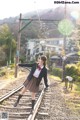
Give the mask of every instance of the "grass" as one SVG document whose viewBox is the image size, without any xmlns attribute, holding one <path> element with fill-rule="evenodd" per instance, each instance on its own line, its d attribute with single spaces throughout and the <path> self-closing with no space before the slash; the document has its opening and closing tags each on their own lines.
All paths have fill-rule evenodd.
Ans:
<svg viewBox="0 0 80 120">
<path fill-rule="evenodd" d="M 80 82 L 75 82 L 73 86 L 72 92 L 71 90 L 68 94 L 64 94 L 65 98 L 64 96 L 67 106 L 68 104 L 69 109 L 79 115 L 80 113 Z"/>
<path fill-rule="evenodd" d="M 80 82 L 74 82 L 73 88 L 72 92 L 76 94 L 80 95 Z M 57 81 L 61 81 L 61 78 L 56 76 L 50 75 L 49 76 L 50 78 L 56 80 Z M 61 86 L 64 86 L 64 82 L 62 82 Z"/>
<path fill-rule="evenodd" d="M 58 81 L 61 81 L 61 78 L 56 76 L 50 75 L 49 77 L 52 79 L 54 79 Z"/>
<path fill-rule="evenodd" d="M 73 88 L 71 92 L 69 89 L 69 92 L 65 93 L 64 92 L 63 90 L 61 94 L 63 95 L 63 96 L 67 105 L 68 105 L 69 109 L 79 115 L 80 113 L 80 82 L 76 82 L 73 84 Z M 58 77 L 51 75 L 50 74 L 50 78 L 59 82 L 60 81 L 62 80 Z M 58 84 L 63 88 L 65 86 L 64 82 L 61 82 L 61 84 Z"/>
<path fill-rule="evenodd" d="M 80 96 L 80 82 L 75 82 L 74 86 L 75 84 L 75 93 Z"/>
</svg>

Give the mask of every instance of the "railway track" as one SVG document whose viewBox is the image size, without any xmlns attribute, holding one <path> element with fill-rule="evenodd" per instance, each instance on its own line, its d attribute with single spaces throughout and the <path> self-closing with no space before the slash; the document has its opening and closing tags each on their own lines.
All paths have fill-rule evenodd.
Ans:
<svg viewBox="0 0 80 120">
<path fill-rule="evenodd" d="M 19 68 L 18 72 L 19 71 L 20 71 L 18 75 L 18 78 L 8 78 L 9 83 L 8 81 L 7 83 L 7 79 L 3 80 L 3 78 L 0 78 L 0 98 L 5 94 L 11 91 L 13 90 L 11 89 L 15 89 L 14 88 L 22 85 L 25 80 L 28 73 L 29 73 L 29 69 L 25 69 Z M 2 79 L 2 80 L 1 81 L 1 79 Z"/>
<path fill-rule="evenodd" d="M 48 101 L 49 104 L 50 100 L 50 90 L 46 90 L 46 93 L 43 88 L 43 90 L 41 90 L 43 85 L 40 85 L 40 91 L 37 93 L 36 98 L 36 105 L 35 103 L 33 114 L 30 114 L 31 106 L 31 97 L 30 92 L 26 91 L 28 92 L 25 92 L 25 93 L 20 101 L 19 105 L 15 108 L 16 107 L 13 107 L 14 104 L 18 96 L 20 90 L 22 89 L 23 85 L 19 86 L 18 88 L 14 89 L 5 95 L 0 98 L 0 117 L 1 115 L 1 118 L 3 114 L 7 114 L 8 120 L 35 120 L 33 119 L 39 120 L 39 117 L 41 120 L 40 116 L 43 116 L 43 119 L 46 115 L 46 117 L 50 116 L 48 115 L 48 111 L 45 111 L 50 109 L 49 108 L 47 105 L 47 109 L 46 109 L 45 105 L 46 107 Z M 42 110 L 42 109 L 44 109 L 43 113 Z M 4 118 L 5 116 L 5 115 L 3 116 Z M 45 100 L 45 104 L 44 102 Z M 39 107 L 40 106 L 42 107 Z"/>
<path fill-rule="evenodd" d="M 77 116 L 76 115 L 72 115 L 71 111 L 69 110 L 64 102 L 64 100 L 60 94 L 61 93 L 60 90 L 61 90 L 60 88 L 58 92 L 57 90 L 59 87 L 59 83 L 58 83 L 54 80 L 55 81 L 51 80 L 53 81 L 52 83 L 50 78 L 50 88 L 49 86 L 48 90 L 44 91 L 43 86 L 43 84 L 40 85 L 40 91 L 37 93 L 36 98 L 36 105 L 35 103 L 33 114 L 30 114 L 31 106 L 31 96 L 30 92 L 27 91 L 23 96 L 20 101 L 18 106 L 16 108 L 14 107 L 13 106 L 18 96 L 20 90 L 22 89 L 23 85 L 22 85 L 11 91 L 4 96 L 0 98 L 0 118 L 1 116 L 0 120 L 61 120 L 59 119 L 64 120 L 66 119 L 67 120 L 67 118 L 68 116 L 70 120 L 78 120 Z M 8 118 L 9 119 L 1 119 L 1 118 L 6 116 L 6 113 Z"/>
<path fill-rule="evenodd" d="M 49 114 L 50 110 L 49 112 L 50 107 L 49 109 L 50 105 L 50 95 L 51 97 L 50 87 L 48 90 L 44 91 L 44 89 L 43 84 L 40 85 L 40 89 L 36 96 L 36 102 L 34 108 L 33 114 L 30 114 L 31 108 L 31 96 L 30 92 L 26 91 L 28 92 L 25 92 L 25 93 L 21 99 L 19 105 L 16 107 L 13 106 L 18 96 L 19 92 L 23 87 L 24 86 L 20 84 L 20 86 L 15 88 L 16 89 L 10 90 L 8 90 L 6 94 L 0 97 L 0 120 L 4 120 L 1 118 L 9 118 L 5 120 L 40 120 L 42 119 L 49 120 Z M 5 88 L 4 90 L 6 90 Z"/>
<path fill-rule="evenodd" d="M 30 112 L 31 106 L 31 96 L 29 92 L 26 92 L 22 98 L 19 105 L 15 108 L 14 106 L 13 108 L 14 103 L 16 100 L 18 96 L 20 90 L 22 89 L 23 85 L 15 89 L 13 89 L 13 90 L 2 97 L 1 96 L 0 103 L 0 112 L 2 113 L 6 112 L 4 113 L 8 113 L 9 117 L 9 120 L 13 120 L 16 119 L 14 120 L 21 119 L 22 120 L 23 119 L 27 119 L 30 113 L 29 110 Z M 39 94 L 39 92 L 36 96 L 36 101 L 37 101 Z"/>
<path fill-rule="evenodd" d="M 49 89 L 45 91 L 44 95 L 39 108 L 35 117 L 35 120 L 50 120 L 50 106 L 51 102 L 50 99 L 51 101 L 51 96 L 52 94 L 50 88 Z"/>
</svg>

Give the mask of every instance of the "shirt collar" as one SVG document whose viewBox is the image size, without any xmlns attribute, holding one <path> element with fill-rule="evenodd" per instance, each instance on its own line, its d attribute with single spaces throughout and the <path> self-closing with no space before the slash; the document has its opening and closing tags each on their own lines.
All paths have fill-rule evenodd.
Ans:
<svg viewBox="0 0 80 120">
<path fill-rule="evenodd" d="M 41 67 L 41 68 L 42 69 L 44 66 Z"/>
</svg>

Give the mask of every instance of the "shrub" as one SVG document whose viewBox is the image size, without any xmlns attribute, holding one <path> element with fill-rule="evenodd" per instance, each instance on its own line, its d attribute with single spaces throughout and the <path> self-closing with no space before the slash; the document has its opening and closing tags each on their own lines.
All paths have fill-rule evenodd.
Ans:
<svg viewBox="0 0 80 120">
<path fill-rule="evenodd" d="M 25 62 L 26 61 L 26 57 L 24 56 L 20 56 L 20 59 L 21 63 Z"/>
<path fill-rule="evenodd" d="M 77 76 L 76 82 L 80 82 L 80 76 Z"/>
<path fill-rule="evenodd" d="M 72 64 L 66 65 L 65 70 L 65 75 L 68 76 L 66 75 L 73 77 L 73 80 L 79 82 L 80 82 L 80 63 L 76 63 L 78 64 Z"/>
<path fill-rule="evenodd" d="M 62 76 L 62 69 L 60 68 L 52 68 L 52 70 L 51 74 L 57 76 L 61 78 Z"/>
<path fill-rule="evenodd" d="M 78 67 L 74 64 L 68 64 L 70 65 L 66 65 L 65 70 L 65 74 L 66 76 L 70 76 L 73 77 L 74 75 L 78 75 Z"/>
<path fill-rule="evenodd" d="M 0 68 L 0 77 L 4 76 L 5 74 L 6 76 L 6 70 L 1 70 Z"/>
<path fill-rule="evenodd" d="M 76 64 L 78 68 L 78 74 L 80 77 L 80 62 L 79 62 Z"/>
<path fill-rule="evenodd" d="M 77 81 L 77 77 L 79 76 L 76 75 L 71 76 L 73 77 L 73 81 Z"/>
<path fill-rule="evenodd" d="M 80 68 L 80 62 L 79 62 L 76 64 L 78 68 L 79 66 Z"/>
<path fill-rule="evenodd" d="M 15 64 L 14 63 L 10 65 L 10 67 L 11 69 L 15 67 Z"/>
<path fill-rule="evenodd" d="M 74 81 L 79 82 L 80 82 L 80 76 L 74 75 L 73 78 Z"/>
</svg>

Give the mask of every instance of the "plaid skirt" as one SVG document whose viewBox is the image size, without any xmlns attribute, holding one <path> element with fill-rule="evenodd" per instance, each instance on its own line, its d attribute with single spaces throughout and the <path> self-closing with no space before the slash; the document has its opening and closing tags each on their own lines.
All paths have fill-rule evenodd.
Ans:
<svg viewBox="0 0 80 120">
<path fill-rule="evenodd" d="M 31 92 L 34 92 L 35 93 L 39 91 L 39 86 L 36 85 L 37 80 L 34 76 L 31 80 L 25 80 L 25 82 L 23 84 L 26 88 L 28 90 Z"/>
</svg>

